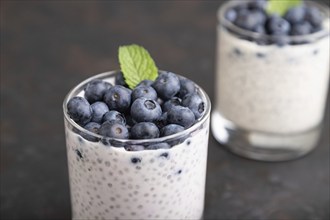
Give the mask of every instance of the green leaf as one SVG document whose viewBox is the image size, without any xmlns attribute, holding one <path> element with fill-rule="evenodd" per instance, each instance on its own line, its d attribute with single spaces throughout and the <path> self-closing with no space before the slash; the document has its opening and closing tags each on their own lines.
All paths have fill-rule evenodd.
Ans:
<svg viewBox="0 0 330 220">
<path fill-rule="evenodd" d="M 146 49 L 141 46 L 134 44 L 130 45 L 120 46 L 118 52 L 120 67 L 125 79 L 125 81 L 131 89 L 135 88 L 137 84 L 144 80 L 155 80 L 158 75 L 158 70 L 152 58 Z"/>
<path fill-rule="evenodd" d="M 281 16 L 282 16 L 291 8 L 297 6 L 301 4 L 301 0 L 269 0 L 268 2 L 267 9 L 266 9 L 269 14 L 277 14 Z"/>
</svg>

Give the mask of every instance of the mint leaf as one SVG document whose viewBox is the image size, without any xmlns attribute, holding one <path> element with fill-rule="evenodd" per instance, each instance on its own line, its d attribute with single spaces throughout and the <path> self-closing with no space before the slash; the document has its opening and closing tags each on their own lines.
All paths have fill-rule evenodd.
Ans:
<svg viewBox="0 0 330 220">
<path fill-rule="evenodd" d="M 141 46 L 134 44 L 130 45 L 120 46 L 118 52 L 120 67 L 125 79 L 125 81 L 131 89 L 135 88 L 137 84 L 144 80 L 155 80 L 158 75 L 158 70 L 153 60 L 147 50 Z"/>
<path fill-rule="evenodd" d="M 301 4 L 301 0 L 269 0 L 268 3 L 266 11 L 270 14 L 277 14 L 281 16 L 282 16 L 291 8 L 297 6 Z"/>
</svg>

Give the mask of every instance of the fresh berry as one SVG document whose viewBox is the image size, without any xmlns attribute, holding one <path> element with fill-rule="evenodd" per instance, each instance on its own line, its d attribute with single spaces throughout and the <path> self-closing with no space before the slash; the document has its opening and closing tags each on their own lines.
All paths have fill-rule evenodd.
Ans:
<svg viewBox="0 0 330 220">
<path fill-rule="evenodd" d="M 153 82 L 152 80 L 144 80 L 140 82 L 136 87 L 143 86 L 152 86 Z"/>
<path fill-rule="evenodd" d="M 174 97 L 164 103 L 162 106 L 162 108 L 163 112 L 167 112 L 168 111 L 175 106 L 181 105 L 182 100 L 181 99 L 177 97 Z"/>
<path fill-rule="evenodd" d="M 96 134 L 98 134 L 99 130 L 99 129 L 101 125 L 95 122 L 90 122 L 88 123 L 83 127 L 87 130 Z M 98 142 L 98 138 L 95 137 L 91 135 L 87 134 L 83 132 L 80 132 L 81 136 L 82 136 L 86 139 L 90 141 L 96 142 L 97 140 Z"/>
<path fill-rule="evenodd" d="M 315 7 L 308 7 L 307 6 L 306 11 L 305 19 L 311 23 L 312 25 L 316 27 L 321 25 L 323 18 L 321 13 L 319 9 Z"/>
<path fill-rule="evenodd" d="M 302 23 L 305 17 L 306 12 L 306 8 L 302 6 L 297 6 L 299 7 L 294 7 L 289 9 L 284 16 L 284 18 L 292 24 Z"/>
<path fill-rule="evenodd" d="M 240 27 L 244 29 L 252 31 L 256 29 L 257 26 L 262 25 L 265 23 L 266 19 L 266 15 L 260 10 L 251 10 L 253 11 L 247 10 L 240 10 L 238 14 L 236 21 L 235 19 L 235 24 Z"/>
<path fill-rule="evenodd" d="M 158 138 L 159 136 L 159 130 L 155 124 L 150 122 L 142 122 L 135 124 L 131 129 L 131 138 L 134 139 L 149 139 Z"/>
<path fill-rule="evenodd" d="M 286 35 L 289 33 L 291 26 L 290 28 L 290 23 L 283 18 L 280 17 L 276 15 L 272 15 L 268 20 L 266 26 L 268 33 L 272 35 L 277 35 L 279 36 Z"/>
<path fill-rule="evenodd" d="M 193 125 L 195 121 L 195 116 L 194 114 L 189 108 L 180 106 L 174 106 L 168 113 L 167 117 L 168 123 L 173 124 L 177 124 L 187 128 Z"/>
<path fill-rule="evenodd" d="M 167 125 L 160 130 L 160 134 L 162 137 L 167 136 L 174 134 L 175 134 L 184 130 L 184 127 L 181 126 L 176 124 L 171 124 Z"/>
<path fill-rule="evenodd" d="M 147 99 L 156 100 L 157 98 L 157 93 L 153 87 L 149 86 L 141 86 L 143 85 L 136 87 L 132 92 L 131 96 L 132 102 L 137 99 L 143 97 Z"/>
<path fill-rule="evenodd" d="M 88 83 L 84 90 L 85 92 L 84 97 L 90 102 L 88 103 L 93 103 L 97 101 L 101 101 L 102 100 L 105 93 L 112 85 L 110 83 L 97 79 L 95 79 Z"/>
<path fill-rule="evenodd" d="M 105 113 L 109 111 L 109 109 L 107 105 L 103 102 L 97 101 L 91 105 L 92 111 L 92 117 L 91 121 L 94 122 L 101 123 L 102 121 L 102 119 Z"/>
<path fill-rule="evenodd" d="M 309 22 L 305 21 L 304 22 L 295 24 L 293 25 L 291 31 L 291 35 L 306 35 L 311 33 L 313 28 L 311 24 Z"/>
<path fill-rule="evenodd" d="M 87 123 L 84 127 L 85 129 L 96 134 L 98 134 L 99 129 L 101 125 L 98 123 L 94 122 L 91 122 Z"/>
<path fill-rule="evenodd" d="M 115 77 L 115 83 L 116 85 L 120 85 L 125 87 L 129 87 L 128 86 L 125 81 L 123 74 L 124 73 L 119 72 L 121 73 L 118 73 Z"/>
<path fill-rule="evenodd" d="M 150 122 L 158 120 L 162 113 L 162 111 L 160 105 L 154 100 L 152 100 L 144 98 L 137 98 L 133 103 L 131 107 L 131 111 L 130 112 L 133 119 L 138 122 Z"/>
<path fill-rule="evenodd" d="M 228 21 L 233 22 L 236 20 L 237 16 L 237 11 L 234 9 L 230 9 L 225 12 L 225 17 Z"/>
<path fill-rule="evenodd" d="M 126 124 L 126 120 L 124 114 L 123 116 L 120 112 L 113 110 L 107 112 L 103 115 L 102 122 L 108 121 L 111 122 L 120 123 L 124 125 Z"/>
<path fill-rule="evenodd" d="M 129 133 L 127 128 L 123 124 L 119 123 L 114 123 L 106 121 L 106 122 L 103 123 L 99 129 L 99 134 L 103 136 L 115 138 L 122 139 L 126 139 L 129 137 Z"/>
<path fill-rule="evenodd" d="M 164 149 L 168 149 L 172 147 L 167 143 L 165 142 L 160 142 L 162 143 L 157 143 L 149 145 L 146 149 L 151 150 Z"/>
<path fill-rule="evenodd" d="M 108 106 L 110 110 L 115 110 L 120 112 L 124 112 L 128 110 L 130 106 L 131 102 L 131 90 L 120 85 L 116 85 L 112 87 L 105 93 L 104 97 L 104 101 Z"/>
<path fill-rule="evenodd" d="M 71 98 L 67 104 L 68 114 L 74 121 L 80 125 L 84 125 L 91 121 L 92 115 L 92 109 L 89 103 L 85 98 L 76 96 L 78 97 L 75 97 Z"/>
<path fill-rule="evenodd" d="M 196 91 L 196 87 L 194 83 L 190 80 L 182 77 L 180 77 L 180 89 L 178 93 L 178 97 L 182 98 L 188 94 L 193 93 Z"/>
<path fill-rule="evenodd" d="M 205 110 L 205 104 L 201 97 L 196 93 L 192 93 L 184 97 L 182 101 L 182 105 L 189 108 L 194 114 L 196 119 L 200 118 L 204 112 Z"/>
<path fill-rule="evenodd" d="M 179 79 L 174 73 L 168 72 L 162 72 L 156 79 L 152 85 L 157 92 L 160 97 L 165 100 L 169 99 L 176 95 L 177 93 L 180 89 L 180 83 Z"/>
<path fill-rule="evenodd" d="M 140 151 L 145 150 L 144 146 L 140 145 L 128 145 L 124 147 L 127 151 Z"/>
</svg>

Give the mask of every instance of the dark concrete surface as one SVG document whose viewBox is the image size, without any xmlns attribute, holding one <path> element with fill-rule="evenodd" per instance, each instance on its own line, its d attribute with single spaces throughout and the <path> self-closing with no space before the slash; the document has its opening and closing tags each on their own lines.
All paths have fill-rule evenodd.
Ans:
<svg viewBox="0 0 330 220">
<path fill-rule="evenodd" d="M 63 125 L 62 102 L 66 93 L 80 81 L 94 74 L 119 68 L 117 57 L 117 49 L 119 45 L 137 43 L 147 48 L 154 58 L 159 68 L 182 74 L 198 82 L 214 100 L 214 70 L 216 34 L 216 11 L 222 1 L 21 1 L 1 1 L 1 132 L 1 219 L 71 219 L 67 165 Z M 210 136 L 206 196 L 205 219 L 329 219 L 329 106 L 328 104 L 325 129 L 319 146 L 306 157 L 294 161 L 279 163 L 265 163 L 245 159 L 229 153 Z"/>
</svg>

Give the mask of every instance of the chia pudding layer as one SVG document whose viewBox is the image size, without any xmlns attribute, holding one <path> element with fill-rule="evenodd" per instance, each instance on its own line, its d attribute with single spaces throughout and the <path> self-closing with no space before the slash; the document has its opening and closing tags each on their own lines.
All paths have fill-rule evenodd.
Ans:
<svg viewBox="0 0 330 220">
<path fill-rule="evenodd" d="M 216 111 L 240 128 L 257 131 L 283 134 L 296 133 L 312 129 L 320 124 L 323 118 L 325 108 L 329 79 L 329 34 L 319 39 L 303 44 L 278 46 L 276 45 L 261 45 L 255 42 L 241 38 L 231 32 L 225 26 L 218 26 L 218 56 L 216 91 L 217 96 Z M 323 28 L 329 32 L 329 20 L 325 20 Z"/>
<path fill-rule="evenodd" d="M 208 106 L 204 116 L 193 126 L 179 133 L 161 138 L 145 140 L 116 140 L 109 138 L 101 138 L 94 141 L 85 140 L 80 134 L 84 130 L 75 124 L 69 117 L 65 117 L 65 126 L 71 197 L 73 219 L 201 219 L 204 208 L 205 183 L 209 128 L 209 115 L 210 107 Z M 166 142 L 173 146 L 169 149 L 165 149 L 134 151 L 128 151 L 123 147 L 132 144 L 147 144 L 159 142 Z M 113 82 L 113 78 L 106 78 L 111 72 L 97 76 L 108 82 Z M 83 96 L 83 90 L 70 92 L 69 96 Z M 201 96 L 205 101 L 209 106 L 209 101 L 204 92 L 200 89 Z M 77 86 L 82 87 L 86 81 Z"/>
</svg>

